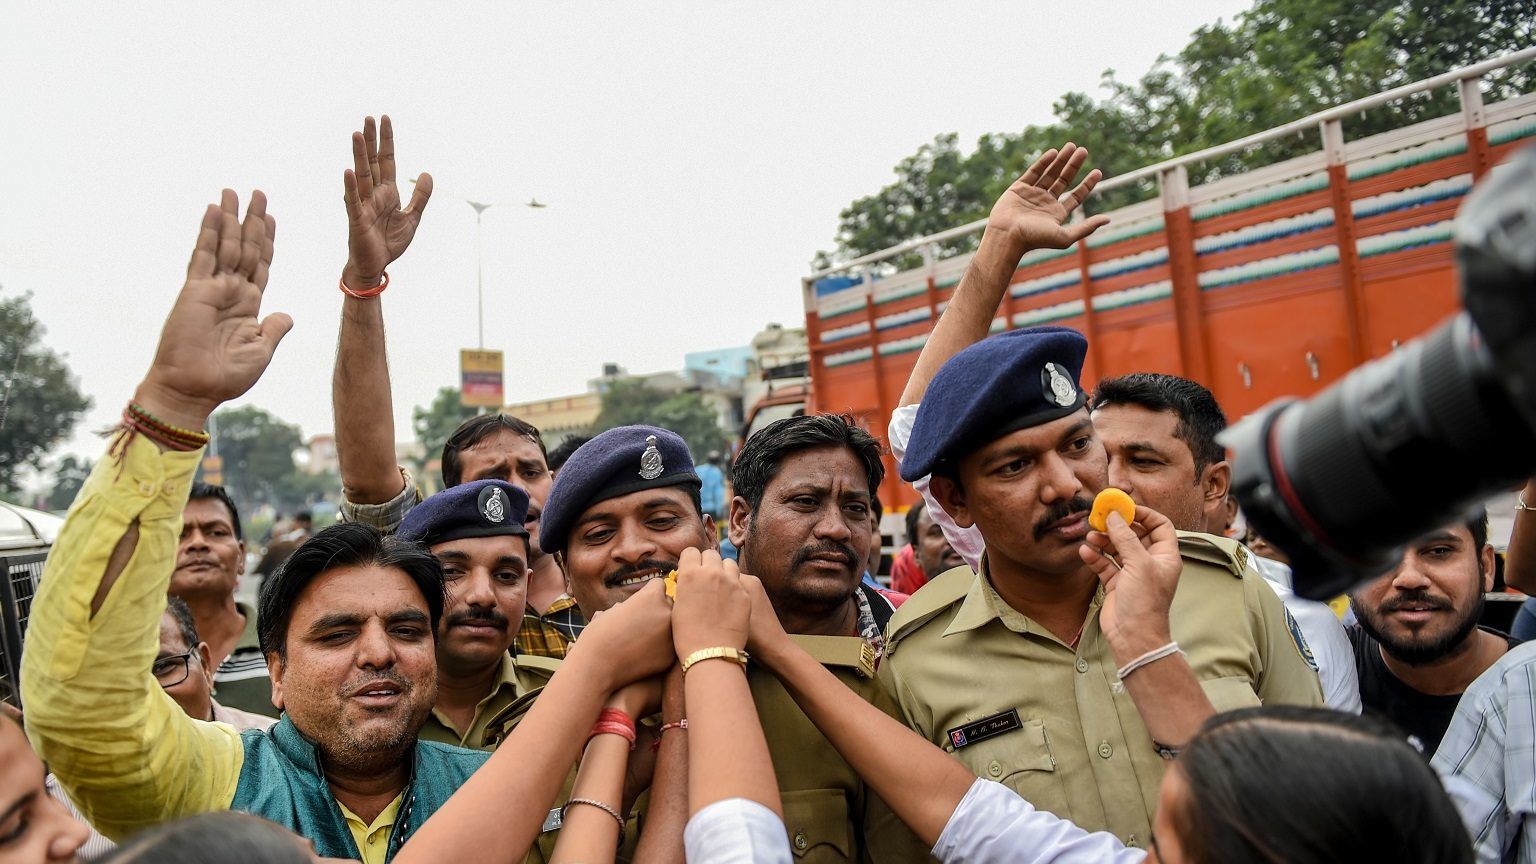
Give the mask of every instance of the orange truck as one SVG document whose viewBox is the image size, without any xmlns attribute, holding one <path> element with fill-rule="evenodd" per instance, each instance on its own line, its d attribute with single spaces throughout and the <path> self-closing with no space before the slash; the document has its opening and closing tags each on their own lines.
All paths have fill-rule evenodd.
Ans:
<svg viewBox="0 0 1536 864">
<path fill-rule="evenodd" d="M 1253 136 L 1105 180 L 1100 191 L 1155 181 L 1157 197 L 1109 213 L 1111 224 L 1072 249 L 1032 251 L 1020 262 L 992 331 L 1050 323 L 1079 328 L 1089 339 L 1084 386 L 1104 377 L 1138 371 L 1166 372 L 1192 378 L 1210 387 L 1233 420 L 1280 396 L 1314 394 L 1355 367 L 1430 329 L 1459 307 L 1451 244 L 1452 220 L 1465 192 L 1509 152 L 1536 139 L 1536 93 L 1484 104 L 1479 79 L 1507 66 L 1536 59 L 1534 47 L 1331 109 Z M 911 241 L 805 277 L 803 285 L 810 373 L 809 411 L 852 413 L 881 437 L 924 342 L 969 261 L 969 254 L 939 260 L 934 245 L 981 231 L 984 220 Z M 1391 103 L 1413 93 L 1457 87 L 1460 112 L 1359 140 L 1346 140 L 1343 122 L 1368 109 L 1391 110 Z M 1189 166 L 1300 134 L 1313 136 L 1319 147 L 1306 155 L 1191 187 Z M 911 505 L 916 497 L 890 463 L 880 497 L 895 511 Z M 890 259 L 922 251 L 923 267 L 887 275 Z"/>
</svg>

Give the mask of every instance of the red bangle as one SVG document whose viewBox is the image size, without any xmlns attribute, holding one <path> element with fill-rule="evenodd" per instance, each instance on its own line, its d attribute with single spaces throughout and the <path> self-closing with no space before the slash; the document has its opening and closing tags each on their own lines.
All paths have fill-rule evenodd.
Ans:
<svg viewBox="0 0 1536 864">
<path fill-rule="evenodd" d="M 636 738 L 636 731 L 633 719 L 623 712 L 616 709 L 603 709 L 588 736 L 588 740 L 600 734 L 614 734 L 626 739 L 631 750 L 635 748 Z"/>
<path fill-rule="evenodd" d="M 688 722 L 686 717 L 678 721 L 663 723 L 657 730 L 655 739 L 650 744 L 652 752 L 658 752 L 665 732 L 674 729 L 680 729 L 686 731 L 688 728 Z"/>
<path fill-rule="evenodd" d="M 340 279 L 338 284 L 341 291 L 349 296 L 360 299 L 367 299 L 381 294 L 389 285 L 389 276 L 385 270 L 379 284 L 371 289 L 361 290 L 355 290 L 346 285 L 344 278 Z"/>
</svg>

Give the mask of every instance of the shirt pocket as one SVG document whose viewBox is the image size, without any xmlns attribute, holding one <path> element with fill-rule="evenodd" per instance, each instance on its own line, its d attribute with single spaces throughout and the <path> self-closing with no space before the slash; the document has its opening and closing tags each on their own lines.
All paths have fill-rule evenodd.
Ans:
<svg viewBox="0 0 1536 864">
<path fill-rule="evenodd" d="M 810 864 L 814 862 L 843 862 L 854 860 L 852 828 L 846 796 L 842 790 L 836 789 L 789 790 L 782 793 L 784 820 L 791 848 L 796 860 Z"/>
<path fill-rule="evenodd" d="M 1003 783 L 1042 809 L 1046 809 L 1041 801 L 1057 802 L 1061 799 L 1061 783 L 1056 773 L 1056 761 L 1042 720 L 1033 719 L 1024 721 L 1021 728 L 951 751 L 980 778 Z"/>
<path fill-rule="evenodd" d="M 1260 699 L 1253 687 L 1251 680 L 1245 676 L 1226 677 L 1202 680 L 1200 684 L 1216 713 L 1247 707 L 1256 707 L 1262 704 Z"/>
</svg>

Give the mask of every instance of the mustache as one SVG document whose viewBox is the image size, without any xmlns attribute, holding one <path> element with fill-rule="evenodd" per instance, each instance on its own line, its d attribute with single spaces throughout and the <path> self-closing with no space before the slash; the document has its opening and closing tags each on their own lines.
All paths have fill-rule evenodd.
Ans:
<svg viewBox="0 0 1536 864">
<path fill-rule="evenodd" d="M 646 571 L 654 570 L 660 575 L 664 575 L 668 572 L 677 569 L 678 562 L 660 559 L 644 559 L 635 563 L 618 567 L 608 575 L 604 577 L 604 586 L 609 587 L 614 587 L 620 582 Z"/>
<path fill-rule="evenodd" d="M 393 670 L 385 669 L 364 674 L 347 683 L 342 691 L 342 695 L 349 697 L 357 694 L 381 682 L 388 682 L 394 684 L 403 695 L 414 690 L 412 683 L 406 678 Z"/>
<path fill-rule="evenodd" d="M 1379 609 L 1380 614 L 1385 614 L 1401 610 L 1409 606 L 1425 606 L 1437 611 L 1448 611 L 1454 608 L 1449 601 L 1431 596 L 1422 589 L 1400 593 L 1383 602 Z"/>
<path fill-rule="evenodd" d="M 504 629 L 509 623 L 508 617 L 493 607 L 471 606 L 463 610 L 453 613 L 447 617 L 444 623 L 449 627 L 461 624 L 473 623 L 478 624 L 491 624 Z"/>
<path fill-rule="evenodd" d="M 203 565 L 214 567 L 220 567 L 219 563 L 215 558 L 206 556 L 186 557 L 176 563 L 176 569 L 180 569 L 192 566 Z"/>
<path fill-rule="evenodd" d="M 841 558 L 844 564 L 850 568 L 855 567 L 859 559 L 854 549 L 846 544 L 828 540 L 811 546 L 803 547 L 796 552 L 791 564 L 791 572 L 815 557 L 819 556 L 832 555 Z"/>
<path fill-rule="evenodd" d="M 1034 535 L 1037 540 L 1044 538 L 1054 524 L 1076 514 L 1090 511 L 1092 506 L 1091 500 L 1082 496 L 1075 496 L 1067 500 L 1059 500 L 1049 505 L 1047 514 L 1038 521 L 1034 527 Z"/>
</svg>

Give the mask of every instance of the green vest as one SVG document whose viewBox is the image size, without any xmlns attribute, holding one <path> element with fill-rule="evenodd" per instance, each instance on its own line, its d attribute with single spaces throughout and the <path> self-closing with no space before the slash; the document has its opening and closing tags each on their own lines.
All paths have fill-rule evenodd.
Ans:
<svg viewBox="0 0 1536 864">
<path fill-rule="evenodd" d="M 242 733 L 244 760 L 230 809 L 259 815 L 312 840 L 320 857 L 362 859 L 323 773 L 314 744 L 302 736 L 285 713 L 278 723 L 266 731 L 248 730 Z M 489 758 L 489 753 L 424 741 L 416 742 L 412 774 L 391 833 L 386 860 L 392 859 L 409 837 Z"/>
</svg>

